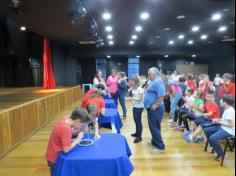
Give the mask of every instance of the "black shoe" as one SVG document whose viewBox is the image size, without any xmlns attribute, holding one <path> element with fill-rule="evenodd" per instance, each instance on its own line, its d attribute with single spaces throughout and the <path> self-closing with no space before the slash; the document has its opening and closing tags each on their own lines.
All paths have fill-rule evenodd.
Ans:
<svg viewBox="0 0 236 176">
<path fill-rule="evenodd" d="M 142 138 L 138 138 L 138 136 L 134 141 L 134 143 L 140 143 L 142 140 Z"/>
<path fill-rule="evenodd" d="M 137 137 L 137 134 L 135 133 L 130 135 L 133 137 Z"/>
</svg>

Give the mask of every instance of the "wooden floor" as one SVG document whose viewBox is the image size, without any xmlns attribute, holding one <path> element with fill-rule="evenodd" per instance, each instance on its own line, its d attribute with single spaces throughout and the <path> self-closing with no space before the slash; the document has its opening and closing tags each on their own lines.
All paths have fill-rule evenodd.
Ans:
<svg viewBox="0 0 236 176">
<path fill-rule="evenodd" d="M 213 154 L 203 152 L 204 143 L 198 144 L 187 144 L 182 138 L 182 133 L 173 131 L 169 126 L 168 128 L 167 115 L 163 123 L 163 136 L 166 143 L 167 149 L 166 153 L 158 156 L 154 156 L 148 153 L 153 149 L 148 143 L 150 140 L 150 134 L 147 125 L 146 114 L 143 115 L 144 131 L 144 138 L 143 142 L 137 145 L 132 144 L 133 140 L 130 135 L 134 130 L 134 125 L 131 114 L 131 107 L 128 105 L 128 119 L 124 121 L 124 126 L 122 132 L 127 138 L 133 153 L 131 158 L 136 170 L 133 172 L 132 176 L 235 176 L 235 152 L 228 152 L 228 155 L 225 161 L 224 167 L 220 167 L 218 162 L 213 160 L 214 156 Z M 57 119 L 55 119 L 6 156 L 0 160 L 0 176 L 49 176 L 49 173 L 44 156 L 49 136 L 53 125 L 56 123 Z M 70 109 L 60 114 L 58 118 L 66 114 L 70 114 Z M 103 130 L 103 132 L 107 132 L 107 130 Z"/>
<path fill-rule="evenodd" d="M 38 99 L 43 97 L 57 93 L 66 89 L 59 89 L 47 90 L 43 90 L 39 88 L 0 88 L 0 111 L 14 107 L 21 104 L 26 103 L 30 101 Z"/>
</svg>

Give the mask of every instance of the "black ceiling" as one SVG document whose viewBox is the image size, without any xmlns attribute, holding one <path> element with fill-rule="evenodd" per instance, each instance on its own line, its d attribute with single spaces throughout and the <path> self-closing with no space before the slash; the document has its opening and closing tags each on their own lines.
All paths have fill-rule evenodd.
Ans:
<svg viewBox="0 0 236 176">
<path fill-rule="evenodd" d="M 78 0 L 21 0 L 24 14 L 18 15 L 9 9 L 12 0 L 0 0 L 0 14 L 10 18 L 25 26 L 30 30 L 37 32 L 50 38 L 71 45 L 75 45 L 77 41 L 90 40 L 95 40 L 95 37 L 87 36 L 92 17 L 96 20 L 99 28 L 98 30 L 99 34 L 104 41 L 105 45 L 102 49 L 111 48 L 130 48 L 134 47 L 138 48 L 173 47 L 179 46 L 188 48 L 187 40 L 195 40 L 194 46 L 205 46 L 213 44 L 222 43 L 222 40 L 235 38 L 235 0 L 83 0 L 89 12 L 87 16 L 79 19 L 73 24 L 69 21 L 68 14 L 79 7 Z M 140 25 L 144 28 L 142 32 L 138 34 L 138 39 L 133 46 L 128 45 L 131 37 L 135 33 L 134 29 L 136 25 Z M 104 29 L 106 25 L 111 25 L 113 29 L 112 33 L 114 37 L 114 46 L 109 46 L 107 37 L 108 33 Z M 218 12 L 222 13 L 223 17 L 220 21 L 214 22 L 211 19 L 211 15 Z M 146 21 L 140 21 L 140 14 L 145 11 L 150 13 L 150 18 Z M 107 11 L 113 16 L 109 22 L 102 19 L 102 14 Z M 220 25 L 226 25 L 228 28 L 227 32 L 221 33 L 217 31 Z M 190 28 L 194 25 L 198 25 L 201 27 L 199 33 L 193 33 Z M 200 40 L 201 34 L 208 34 L 209 38 L 205 41 Z M 178 34 L 183 34 L 187 37 L 181 42 L 178 38 Z M 174 39 L 176 45 L 169 46 L 167 42 Z M 187 18 L 179 20 L 176 17 L 183 14 Z M 171 28 L 167 31 L 163 29 Z"/>
</svg>

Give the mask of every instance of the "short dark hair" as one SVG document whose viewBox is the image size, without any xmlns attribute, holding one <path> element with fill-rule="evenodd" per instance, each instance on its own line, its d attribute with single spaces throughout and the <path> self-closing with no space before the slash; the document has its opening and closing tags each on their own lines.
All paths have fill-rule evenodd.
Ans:
<svg viewBox="0 0 236 176">
<path fill-rule="evenodd" d="M 179 82 L 184 83 L 186 81 L 185 77 L 180 77 L 179 80 Z"/>
<path fill-rule="evenodd" d="M 194 90 L 192 88 L 188 87 L 186 89 L 187 93 L 188 92 L 192 94 L 193 94 Z"/>
<path fill-rule="evenodd" d="M 105 90 L 105 86 L 103 84 L 99 84 L 97 85 L 96 86 L 97 89 Z"/>
<path fill-rule="evenodd" d="M 77 109 L 73 111 L 71 115 L 71 119 L 74 121 L 79 119 L 81 121 L 79 122 L 86 123 L 90 121 L 89 115 L 86 109 L 81 108 L 77 108 Z"/>
<path fill-rule="evenodd" d="M 207 93 L 207 94 L 214 95 L 215 95 L 215 91 L 213 90 L 209 90 Z"/>
<path fill-rule="evenodd" d="M 229 95 L 224 95 L 222 98 L 223 102 L 227 103 L 228 105 L 233 106 L 235 103 L 235 98 Z"/>
</svg>

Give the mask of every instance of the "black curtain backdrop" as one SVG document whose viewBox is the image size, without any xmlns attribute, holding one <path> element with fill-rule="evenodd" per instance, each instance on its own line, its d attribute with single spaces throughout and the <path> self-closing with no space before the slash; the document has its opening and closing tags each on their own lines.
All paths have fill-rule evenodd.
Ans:
<svg viewBox="0 0 236 176">
<path fill-rule="evenodd" d="M 81 74 L 82 84 L 86 84 L 94 82 L 93 81 L 93 79 L 96 73 L 96 60 L 94 59 L 78 59 L 78 64 L 81 66 L 79 66 L 81 69 Z"/>
</svg>

